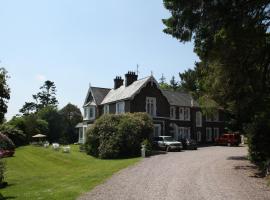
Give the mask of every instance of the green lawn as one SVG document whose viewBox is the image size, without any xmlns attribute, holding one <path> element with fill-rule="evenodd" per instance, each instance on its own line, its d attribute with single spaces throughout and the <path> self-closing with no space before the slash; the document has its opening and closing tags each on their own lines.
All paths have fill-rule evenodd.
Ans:
<svg viewBox="0 0 270 200">
<path fill-rule="evenodd" d="M 27 146 L 16 149 L 15 157 L 5 159 L 7 166 L 6 181 L 11 185 L 6 188 L 0 190 L 3 196 L 8 199 L 28 200 L 35 199 L 33 200 L 44 199 L 49 200 L 57 199 L 62 200 L 75 199 L 81 194 L 90 190 L 94 187 L 102 182 L 116 172 L 139 161 L 141 159 L 139 158 L 112 160 L 102 160 L 94 158 L 78 151 L 78 146 L 71 146 L 71 154 L 66 154 L 54 151 L 51 148 L 47 149 L 40 147 Z"/>
</svg>

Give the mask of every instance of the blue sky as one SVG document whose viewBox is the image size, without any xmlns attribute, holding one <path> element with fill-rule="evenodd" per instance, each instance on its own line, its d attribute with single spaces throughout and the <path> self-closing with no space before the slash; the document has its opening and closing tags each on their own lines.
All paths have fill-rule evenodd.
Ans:
<svg viewBox="0 0 270 200">
<path fill-rule="evenodd" d="M 174 75 L 178 77 L 178 73 L 194 66 L 194 62 L 199 60 L 193 52 L 193 43 L 182 44 L 170 36 L 163 33 L 164 24 L 160 20 L 168 17 L 169 13 L 163 6 L 162 0 L 108 0 L 104 1 L 92 0 L 14 0 L 5 1 L 0 0 L 0 54 L 1 66 L 8 70 L 10 78 L 8 82 L 11 89 L 11 99 L 6 117 L 9 118 L 17 113 L 25 101 L 30 101 L 32 94 L 36 93 L 45 80 L 50 80 L 55 82 L 57 89 L 57 96 L 60 108 L 70 102 L 81 107 L 89 85 L 104 87 L 113 87 L 113 80 L 116 75 L 123 75 L 129 70 L 135 70 L 139 63 L 139 77 L 144 77 L 150 75 L 152 70 L 158 80 L 163 72 L 168 81 Z"/>
</svg>

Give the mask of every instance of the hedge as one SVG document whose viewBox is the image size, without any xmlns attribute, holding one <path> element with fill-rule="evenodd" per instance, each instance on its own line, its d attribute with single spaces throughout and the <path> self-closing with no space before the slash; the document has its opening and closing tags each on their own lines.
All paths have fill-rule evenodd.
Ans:
<svg viewBox="0 0 270 200">
<path fill-rule="evenodd" d="M 102 116 L 98 119 L 96 121 L 87 132 L 87 140 L 85 145 L 87 153 L 93 156 L 101 158 L 116 158 L 136 156 L 140 155 L 141 144 L 144 139 L 152 140 L 150 136 L 153 131 L 153 123 L 151 118 L 145 113 L 127 113 L 125 114 L 117 115 L 113 115 L 107 114 Z"/>
</svg>

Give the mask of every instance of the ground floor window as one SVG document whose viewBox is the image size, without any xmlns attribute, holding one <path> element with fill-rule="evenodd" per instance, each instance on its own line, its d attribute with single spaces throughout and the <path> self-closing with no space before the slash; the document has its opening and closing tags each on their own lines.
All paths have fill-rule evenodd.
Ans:
<svg viewBox="0 0 270 200">
<path fill-rule="evenodd" d="M 201 132 L 199 130 L 197 133 L 197 142 L 201 142 Z"/>
<path fill-rule="evenodd" d="M 161 135 L 161 125 L 159 124 L 154 124 L 154 137 L 157 137 Z"/>
<path fill-rule="evenodd" d="M 219 137 L 219 128 L 215 128 L 213 129 L 214 135 L 214 137 L 215 139 Z"/>
<path fill-rule="evenodd" d="M 212 142 L 212 128 L 208 127 L 206 129 L 206 141 L 210 142 L 211 140 Z"/>
<path fill-rule="evenodd" d="M 190 127 L 179 127 L 178 129 L 178 133 L 177 140 L 186 139 L 190 139 Z"/>
</svg>

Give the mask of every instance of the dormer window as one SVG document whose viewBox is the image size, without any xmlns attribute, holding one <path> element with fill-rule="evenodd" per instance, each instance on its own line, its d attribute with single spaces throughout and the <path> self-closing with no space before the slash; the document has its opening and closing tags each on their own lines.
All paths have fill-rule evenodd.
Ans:
<svg viewBox="0 0 270 200">
<path fill-rule="evenodd" d="M 176 110 L 174 106 L 171 106 L 170 109 L 170 117 L 171 119 L 175 119 L 176 117 Z"/>
<path fill-rule="evenodd" d="M 88 107 L 84 107 L 84 119 L 86 120 L 90 120 L 95 119 L 95 106 L 86 106 Z"/>
<path fill-rule="evenodd" d="M 179 110 L 179 119 L 185 121 L 190 121 L 190 108 L 188 108 L 180 107 Z"/>
<path fill-rule="evenodd" d="M 152 97 L 146 97 L 146 111 L 149 115 L 154 116 L 156 116 L 156 98 Z"/>
</svg>

